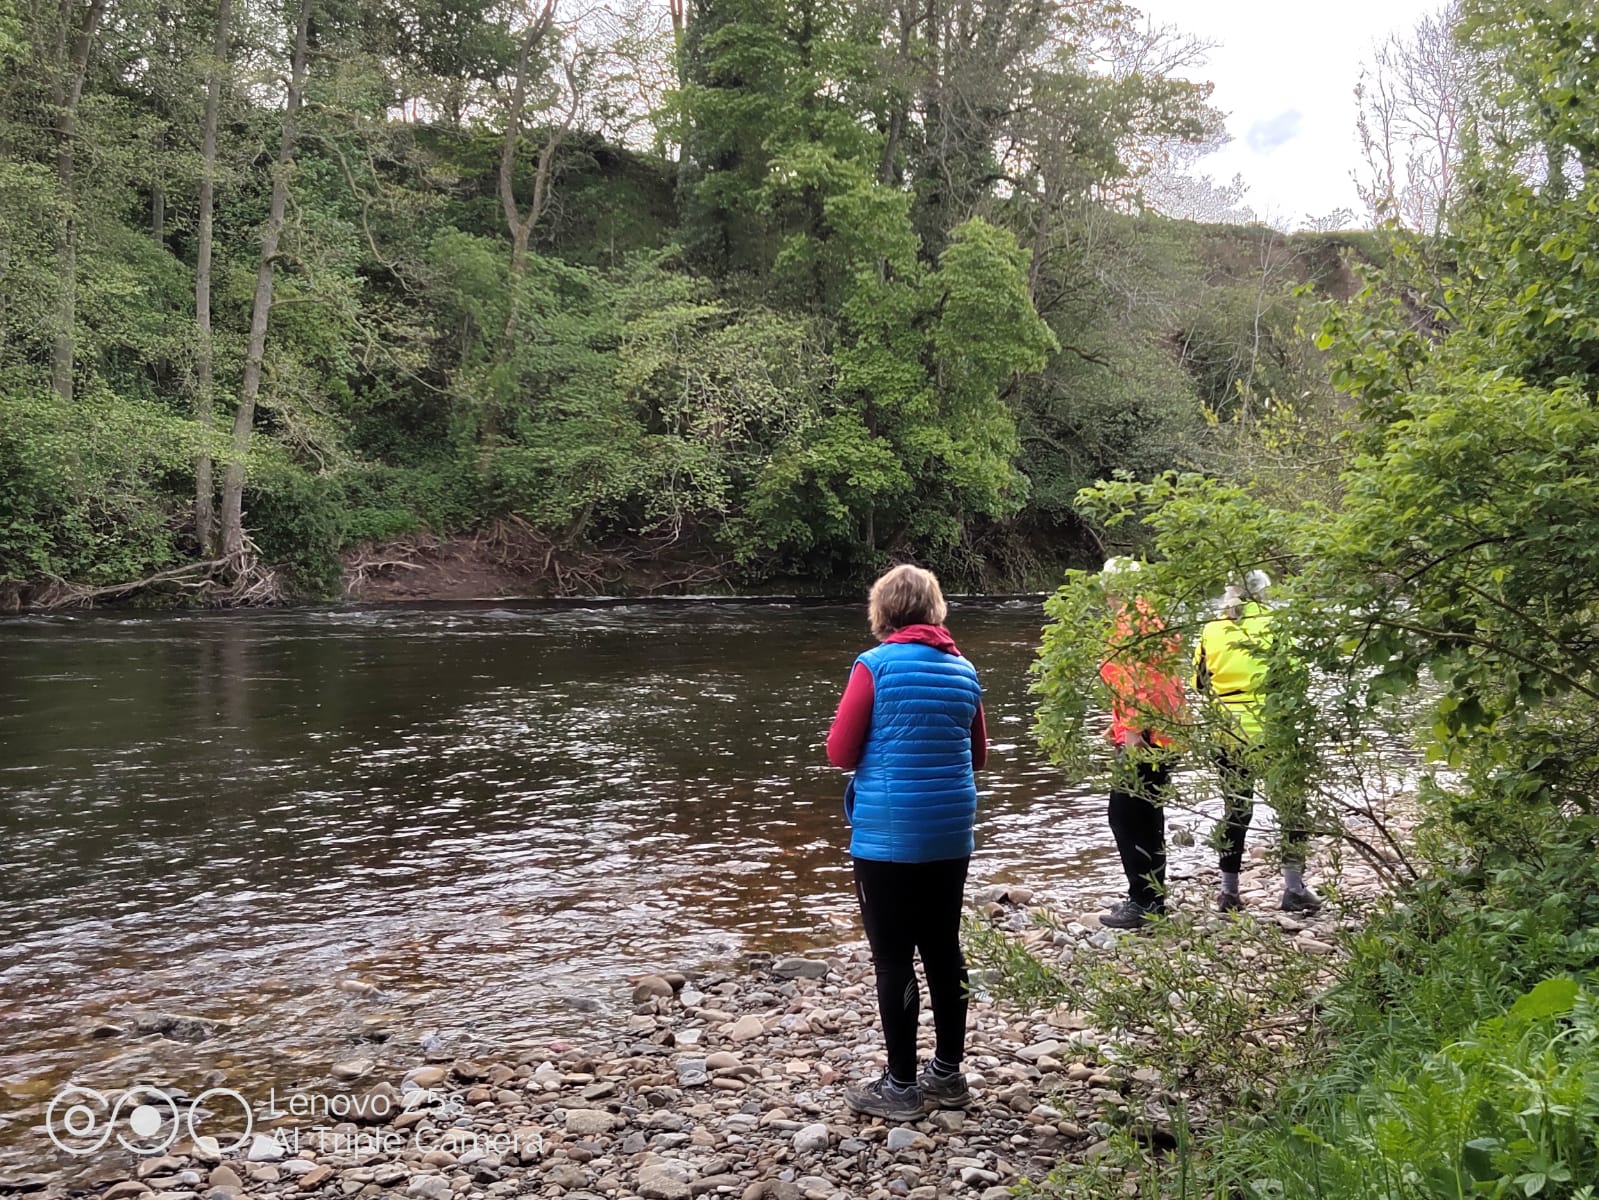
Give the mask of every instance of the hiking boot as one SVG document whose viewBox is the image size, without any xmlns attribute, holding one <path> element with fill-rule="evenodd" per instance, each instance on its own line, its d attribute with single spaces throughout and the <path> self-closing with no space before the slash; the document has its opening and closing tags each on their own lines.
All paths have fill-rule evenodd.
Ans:
<svg viewBox="0 0 1599 1200">
<path fill-rule="evenodd" d="M 1224 889 L 1218 892 L 1217 907 L 1219 912 L 1224 913 L 1242 911 L 1243 907 L 1240 895 L 1237 891 Z"/>
<path fill-rule="evenodd" d="M 920 1087 L 915 1084 L 905 1087 L 894 1084 L 886 1073 L 880 1078 L 868 1084 L 853 1084 L 845 1087 L 844 1098 L 849 1108 L 862 1115 L 879 1117 L 887 1121 L 901 1122 L 921 1119 L 924 1112 L 924 1098 Z"/>
<path fill-rule="evenodd" d="M 918 1075 L 917 1086 L 925 1099 L 938 1108 L 953 1109 L 966 1107 L 972 1098 L 964 1073 L 959 1071 L 949 1075 L 938 1074 L 929 1069 L 925 1069 Z"/>
<path fill-rule="evenodd" d="M 1126 930 L 1137 929 L 1159 917 L 1164 916 L 1164 912 L 1154 907 L 1147 907 L 1130 899 L 1125 901 L 1107 913 L 1100 914 L 1099 918 L 1101 926 L 1112 929 Z"/>
<path fill-rule="evenodd" d="M 1323 904 L 1322 900 L 1307 888 L 1289 889 L 1284 890 L 1280 903 L 1280 909 L 1285 912 L 1303 914 L 1313 914 L 1319 911 Z"/>
</svg>

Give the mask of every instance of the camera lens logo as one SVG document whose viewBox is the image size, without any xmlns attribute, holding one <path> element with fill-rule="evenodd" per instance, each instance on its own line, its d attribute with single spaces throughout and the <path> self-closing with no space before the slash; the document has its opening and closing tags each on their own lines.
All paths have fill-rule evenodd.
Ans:
<svg viewBox="0 0 1599 1200">
<path fill-rule="evenodd" d="M 111 1135 L 111 1106 L 104 1094 L 93 1089 L 70 1085 L 55 1095 L 47 1106 L 45 1125 L 50 1140 L 57 1148 L 70 1155 L 81 1156 L 93 1153 L 105 1146 Z"/>
<path fill-rule="evenodd" d="M 244 1097 L 230 1089 L 208 1089 L 188 1105 L 187 1113 L 180 1114 L 177 1103 L 167 1094 L 147 1085 L 137 1085 L 118 1094 L 114 1103 L 102 1091 L 69 1084 L 52 1099 L 45 1112 L 45 1130 L 52 1144 L 72 1157 L 84 1157 L 106 1148 L 114 1136 L 117 1146 L 139 1156 L 160 1155 L 174 1144 L 182 1127 L 192 1140 L 201 1135 L 208 1120 L 215 1118 L 231 1132 L 242 1124 L 243 1131 L 226 1144 L 218 1137 L 219 1148 L 225 1153 L 238 1150 L 249 1142 L 253 1129 L 253 1111 Z M 237 1107 L 241 1116 L 237 1120 L 227 1109 Z M 201 1106 L 210 1100 L 218 1111 Z"/>
<path fill-rule="evenodd" d="M 199 1094 L 191 1103 L 185 1119 L 187 1133 L 191 1141 L 209 1133 L 208 1121 L 214 1118 L 220 1130 L 228 1132 L 240 1130 L 231 1142 L 224 1141 L 217 1133 L 209 1134 L 217 1138 L 221 1153 L 226 1154 L 241 1150 L 250 1144 L 254 1130 L 254 1112 L 248 1101 L 237 1091 L 225 1088 L 211 1088 Z M 229 1110 L 237 1108 L 237 1117 Z"/>
</svg>

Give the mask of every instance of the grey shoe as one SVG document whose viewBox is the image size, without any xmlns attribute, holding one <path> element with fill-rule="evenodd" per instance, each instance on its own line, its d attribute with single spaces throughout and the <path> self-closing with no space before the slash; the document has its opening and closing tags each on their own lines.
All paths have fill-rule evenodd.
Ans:
<svg viewBox="0 0 1599 1200">
<path fill-rule="evenodd" d="M 1280 910 L 1291 913 L 1313 914 L 1319 911 L 1323 904 L 1322 899 L 1306 888 L 1291 889 L 1284 890 L 1280 903 Z"/>
<path fill-rule="evenodd" d="M 880 1078 L 868 1084 L 851 1084 L 845 1088 L 844 1097 L 846 1104 L 857 1113 L 897 1122 L 917 1120 L 923 1116 L 925 1105 L 922 1089 L 915 1084 L 905 1087 L 894 1084 L 886 1073 Z"/>
<path fill-rule="evenodd" d="M 925 1068 L 918 1076 L 917 1085 L 925 1099 L 936 1107 L 948 1109 L 964 1108 L 970 1103 L 972 1096 L 963 1072 L 957 1071 L 951 1075 L 939 1075 Z"/>
<path fill-rule="evenodd" d="M 1218 892 L 1217 903 L 1218 911 L 1224 913 L 1241 911 L 1243 907 L 1240 895 L 1237 891 L 1224 889 Z"/>
<path fill-rule="evenodd" d="M 1164 916 L 1164 912 L 1154 907 L 1146 907 L 1129 898 L 1107 913 L 1101 914 L 1099 918 L 1101 926 L 1113 929 L 1128 930 L 1140 928 L 1156 918 Z"/>
</svg>

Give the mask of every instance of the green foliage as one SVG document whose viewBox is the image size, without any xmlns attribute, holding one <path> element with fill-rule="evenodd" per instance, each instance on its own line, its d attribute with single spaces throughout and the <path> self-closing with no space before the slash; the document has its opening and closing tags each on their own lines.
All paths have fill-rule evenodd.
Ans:
<svg viewBox="0 0 1599 1200">
<path fill-rule="evenodd" d="M 347 518 L 340 490 L 334 480 L 305 473 L 280 462 L 257 462 L 250 476 L 251 483 L 244 496 L 255 538 L 262 553 L 289 573 L 294 592 L 314 599 L 338 596 L 342 570 L 338 552 L 346 542 Z"/>
<path fill-rule="evenodd" d="M 214 5 L 119 8 L 89 39 L 70 139 L 55 127 L 79 81 L 72 7 L 0 5 L 0 384 L 33 433 L 5 511 L 11 575 L 107 584 L 210 560 L 195 532 L 198 447 L 221 464 L 243 378 L 263 228 L 279 176 L 288 194 L 246 469 L 249 533 L 295 589 L 328 595 L 342 547 L 425 532 L 450 536 L 508 517 L 573 550 L 665 545 L 738 583 L 792 574 L 820 583 L 854 579 L 892 557 L 919 557 L 968 586 L 1051 571 L 1085 540 L 1075 491 L 1116 468 L 1146 479 L 1190 459 L 1205 438 L 1204 407 L 1173 335 L 1206 300 L 1210 249 L 1234 235 L 1124 213 L 1153 147 L 1201 139 L 1217 128 L 1206 85 L 1163 76 L 1125 39 L 1137 16 L 1123 5 L 993 7 L 979 30 L 944 14 L 841 3 L 696 2 L 677 57 L 643 8 L 552 30 L 530 47 L 526 103 L 505 175 L 513 207 L 543 206 L 515 265 L 500 182 L 505 107 L 528 15 L 470 0 L 426 0 L 420 8 L 319 6 L 291 163 L 277 171 L 282 92 L 259 83 L 287 77 L 291 10 L 238 0 L 224 64 L 212 64 Z M 212 385 L 199 393 L 201 342 L 195 319 L 205 96 L 214 65 L 221 73 L 210 292 Z M 113 516 L 94 515 L 71 445 L 107 425 L 130 433 Z M 48 386 L 85 402 L 44 419 L 32 407 Z M 51 366 L 70 331 L 70 390 Z M 1283 299 L 1290 273 L 1265 281 L 1274 302 Z M 1002 171 L 994 148 L 1018 148 Z"/>
<path fill-rule="evenodd" d="M 80 397 L 73 407 L 64 406 L 53 394 L 0 388 L 0 581 L 28 582 L 50 576 L 104 585 L 136 578 L 173 564 L 180 552 L 176 533 L 158 499 L 166 480 L 185 476 L 201 443 L 190 426 L 150 403 L 124 401 L 102 392 Z"/>
<path fill-rule="evenodd" d="M 378 466 L 351 471 L 341 477 L 346 518 L 344 540 L 348 545 L 387 540 L 423 530 L 450 533 L 470 528 L 485 505 L 480 477 L 465 463 L 449 459 L 434 467 L 395 468 Z"/>
<path fill-rule="evenodd" d="M 1278 1196 L 1368 1195 L 1416 1197 L 1585 1195 L 1599 1168 L 1599 1009 L 1595 1006 L 1599 941 L 1592 933 L 1599 897 L 1588 826 L 1551 835 L 1547 828 L 1537 857 L 1507 864 L 1476 883 L 1443 878 L 1415 890 L 1356 936 L 1342 982 L 1325 998 L 1326 1030 L 1335 1048 L 1319 1072 L 1290 1082 L 1278 1102 L 1281 1124 L 1225 1130 L 1217 1151 L 1216 1178 L 1238 1188 L 1257 1189 L 1269 1178 Z"/>
<path fill-rule="evenodd" d="M 1316 501 L 1245 474 L 1246 486 L 1197 475 L 1099 484 L 1079 502 L 1104 530 L 1150 557 L 1137 588 L 1190 641 L 1198 602 L 1227 578 L 1258 564 L 1277 577 L 1261 744 L 1268 800 L 1317 803 L 1323 830 L 1356 842 L 1370 834 L 1335 824 L 1341 796 L 1366 784 L 1364 760 L 1342 748 L 1390 742 L 1403 708 L 1426 759 L 1414 846 L 1395 837 L 1389 849 L 1412 856 L 1387 907 L 1351 938 L 1335 985 L 1302 1020 L 1315 1056 L 1258 1102 L 1224 1105 L 1170 1158 L 1134 1148 L 1068 1180 L 1076 1194 L 1119 1195 L 1131 1170 L 1147 1194 L 1279 1197 L 1591 1197 L 1599 1171 L 1599 872 L 1592 798 L 1599 775 L 1599 690 L 1594 635 L 1599 504 L 1592 308 L 1599 284 L 1588 268 L 1596 197 L 1586 141 L 1591 94 L 1577 85 L 1592 62 L 1593 15 L 1575 5 L 1470 4 L 1466 28 L 1500 105 L 1473 117 L 1470 186 L 1439 242 L 1393 241 L 1388 259 L 1350 306 L 1331 311 L 1318 342 L 1354 403 L 1336 490 Z M 1106 637 L 1101 584 L 1079 573 L 1056 594 L 1038 668 L 1039 732 L 1048 752 L 1076 775 L 1093 766 L 1093 672 Z M 1536 184 L 1526 173 L 1529 147 L 1538 151 L 1547 174 Z M 1155 1062 L 1171 1062 L 1170 1046 L 1143 1047 Z"/>
<path fill-rule="evenodd" d="M 1115 955 L 1078 954 L 1056 965 L 1047 965 L 989 924 L 970 921 L 962 939 L 974 964 L 986 971 L 990 987 L 1008 1001 L 1037 1011 L 1064 1005 L 1119 1041 L 1130 1043 L 1138 1060 L 1157 1063 L 1165 1088 L 1202 1098 L 1215 1093 L 1235 1095 L 1242 1103 L 1259 1103 L 1279 1078 L 1310 1060 L 1317 1050 L 1313 1042 L 1264 1038 L 1261 1032 L 1279 1028 L 1304 1009 L 1307 995 L 1321 975 L 1323 961 L 1296 947 L 1275 929 L 1249 921 L 1228 922 L 1223 928 L 1204 928 L 1189 915 L 1162 922 L 1149 936 L 1126 942 Z"/>
</svg>

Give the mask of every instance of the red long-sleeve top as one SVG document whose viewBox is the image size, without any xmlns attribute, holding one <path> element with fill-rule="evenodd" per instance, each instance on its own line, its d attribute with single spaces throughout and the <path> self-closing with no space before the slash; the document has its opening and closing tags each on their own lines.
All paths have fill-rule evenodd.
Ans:
<svg viewBox="0 0 1599 1200">
<path fill-rule="evenodd" d="M 830 763 L 837 768 L 854 769 L 859 765 L 870 730 L 875 694 L 873 678 L 869 669 L 862 664 L 856 663 L 840 702 L 828 734 L 826 746 Z M 947 629 L 942 626 L 913 625 L 897 631 L 884 640 L 892 643 L 915 642 L 929 645 L 956 655 L 960 653 Z M 986 764 L 988 748 L 984 712 L 980 702 L 971 724 L 971 746 L 973 769 L 982 769 Z"/>
</svg>

